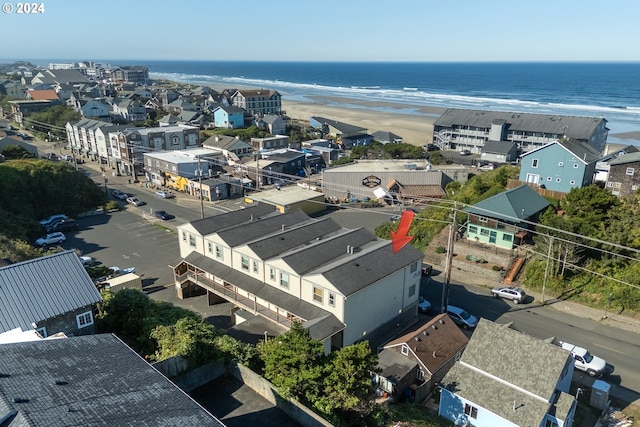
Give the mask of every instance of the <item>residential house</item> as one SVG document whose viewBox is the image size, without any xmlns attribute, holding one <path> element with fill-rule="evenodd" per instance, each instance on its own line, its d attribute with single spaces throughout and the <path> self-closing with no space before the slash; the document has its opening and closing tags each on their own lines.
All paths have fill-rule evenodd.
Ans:
<svg viewBox="0 0 640 427">
<path fill-rule="evenodd" d="M 117 84 L 124 83 L 131 83 L 137 85 L 146 85 L 149 80 L 149 72 L 148 67 L 140 66 L 124 66 L 112 69 L 110 73 L 110 77 L 112 82 Z"/>
<path fill-rule="evenodd" d="M 517 161 L 520 153 L 517 143 L 510 141 L 487 141 L 482 148 L 480 157 L 481 161 L 493 163 L 511 163 Z"/>
<path fill-rule="evenodd" d="M 277 184 L 269 188 L 246 194 L 245 198 L 245 202 L 250 204 L 255 203 L 265 204 L 273 206 L 278 212 L 283 213 L 289 212 L 298 209 L 309 215 L 317 214 L 325 210 L 326 206 L 323 194 L 308 186 L 296 185 L 284 185 L 289 183 L 289 181 L 283 181 L 283 184 Z"/>
<path fill-rule="evenodd" d="M 140 426 L 198 426 L 225 427 L 222 423 L 113 334 L 96 335 L 0 344 L 0 363 L 1 369 L 0 394 L 3 398 L 0 407 L 0 418 L 3 426 L 59 427 L 74 425 L 93 426 L 99 425 Z"/>
<path fill-rule="evenodd" d="M 312 338 L 324 342 L 325 353 L 366 339 L 374 349 L 395 332 L 398 324 L 413 323 L 417 316 L 418 293 L 420 284 L 422 253 L 408 244 L 395 254 L 390 241 L 378 239 L 367 229 L 344 229 L 329 218 L 314 220 L 299 210 L 279 214 L 270 206 L 258 204 L 243 209 L 180 225 L 177 229 L 181 260 L 174 265 L 175 288 L 180 299 L 193 289 L 200 288 L 207 292 L 210 301 L 217 299 L 230 301 L 237 307 L 260 318 L 263 322 L 288 328 L 295 320 L 308 330 Z"/>
<path fill-rule="evenodd" d="M 378 142 L 382 144 L 397 143 L 403 143 L 403 138 L 396 134 L 388 131 L 377 131 L 372 134 L 373 140 Z"/>
<path fill-rule="evenodd" d="M 180 124 L 183 121 L 176 115 L 171 113 L 171 114 L 164 115 L 164 116 L 159 119 L 158 120 L 159 126 L 172 126 Z"/>
<path fill-rule="evenodd" d="M 88 118 L 96 120 L 107 121 L 111 121 L 110 114 L 111 110 L 112 110 L 111 106 L 104 103 L 99 100 L 93 99 L 95 100 L 88 100 L 81 104 L 80 110 L 83 118 Z"/>
<path fill-rule="evenodd" d="M 12 81 L 8 81 L 3 83 L 3 87 L 6 94 L 8 98 L 17 99 L 24 99 L 26 94 L 26 89 L 24 85 L 19 82 Z"/>
<path fill-rule="evenodd" d="M 573 188 L 579 188 L 590 185 L 593 181 L 596 169 L 596 163 L 601 158 L 601 154 L 586 143 L 569 139 L 561 139 L 531 150 L 521 155 L 519 181 L 535 184 L 549 190 L 567 193 Z"/>
<path fill-rule="evenodd" d="M 92 160 L 98 160 L 99 153 L 104 156 L 108 150 L 105 144 L 99 151 L 96 139 L 96 130 L 102 127 L 107 127 L 114 126 L 110 123 L 91 119 L 83 119 L 73 124 L 68 122 L 65 127 L 70 147 L 77 155 L 81 155 Z"/>
<path fill-rule="evenodd" d="M 126 122 L 131 123 L 145 121 L 148 117 L 144 102 L 137 99 L 124 98 L 118 100 L 112 104 L 113 113 L 119 115 Z"/>
<path fill-rule="evenodd" d="M 550 203 L 533 189 L 525 184 L 488 198 L 463 209 L 468 215 L 466 226 L 466 238 L 481 243 L 485 243 L 504 249 L 512 249 L 516 243 L 520 243 L 526 238 L 531 227 L 530 222 L 537 222 L 538 215 L 551 205 Z"/>
<path fill-rule="evenodd" d="M 28 89 L 25 98 L 29 100 L 44 101 L 56 101 L 60 100 L 55 90 L 51 89 L 39 90 L 32 89 Z"/>
<path fill-rule="evenodd" d="M 54 70 L 48 69 L 37 72 L 28 83 L 23 76 L 23 84 L 37 85 L 42 84 L 52 87 L 58 84 L 85 84 L 90 82 L 90 80 L 77 70 L 71 69 L 56 69 Z"/>
<path fill-rule="evenodd" d="M 158 98 L 164 108 L 168 108 L 166 107 L 181 96 L 180 95 L 177 91 L 171 90 L 164 90 L 158 94 Z"/>
<path fill-rule="evenodd" d="M 228 129 L 245 128 L 244 114 L 244 110 L 238 107 L 220 105 L 213 110 L 214 125 L 216 127 Z"/>
<path fill-rule="evenodd" d="M 143 153 L 146 178 L 147 181 L 158 187 L 166 187 L 188 193 L 192 192 L 190 187 L 195 187 L 199 177 L 211 177 L 218 174 L 222 169 L 219 165 L 222 161 L 222 157 L 221 153 L 205 148 L 191 148 L 193 149 L 165 151 L 166 150 Z"/>
<path fill-rule="evenodd" d="M 606 184 L 610 168 L 610 161 L 615 159 L 623 155 L 640 151 L 636 145 L 632 145 L 608 143 L 605 148 L 604 154 L 602 158 L 600 158 L 596 164 L 596 170 L 593 182 Z"/>
<path fill-rule="evenodd" d="M 433 143 L 441 149 L 462 150 L 468 150 L 474 153 L 481 153 L 485 144 L 490 141 L 506 141 L 515 142 L 521 151 L 526 152 L 566 137 L 588 144 L 599 153 L 603 151 L 608 135 L 607 120 L 601 117 L 582 117 L 545 114 L 537 114 L 461 109 L 449 108 L 434 122 Z"/>
<path fill-rule="evenodd" d="M 260 117 L 254 120 L 255 125 L 260 129 L 268 132 L 274 135 L 286 135 L 286 123 L 284 119 L 280 116 L 272 114 L 267 114 L 262 117 Z"/>
<path fill-rule="evenodd" d="M 290 141 L 288 136 L 284 135 L 276 135 L 272 137 L 258 138 L 251 138 L 251 144 L 254 151 L 268 151 L 273 150 L 284 149 L 289 148 Z"/>
<path fill-rule="evenodd" d="M 332 136 L 343 149 L 349 150 L 356 146 L 363 146 L 370 145 L 374 140 L 372 136 L 368 134 L 368 130 L 364 128 L 318 116 L 314 116 L 310 118 L 310 127 L 321 130 L 323 136 L 328 135 Z"/>
<path fill-rule="evenodd" d="M 181 96 L 180 97 L 171 102 L 165 106 L 166 110 L 174 114 L 178 115 L 185 111 L 201 112 L 201 108 L 196 104 Z"/>
<path fill-rule="evenodd" d="M 39 112 L 54 106 L 63 104 L 59 99 L 56 100 L 11 100 L 7 102 L 11 108 L 11 114 L 13 115 L 13 119 L 20 125 L 24 126 L 27 119 L 27 116 L 35 112 Z"/>
<path fill-rule="evenodd" d="M 640 152 L 635 152 L 622 155 L 608 162 L 610 167 L 605 188 L 614 195 L 620 197 L 627 197 L 635 195 L 640 187 Z"/>
<path fill-rule="evenodd" d="M 259 89 L 243 89 L 235 91 L 231 96 L 230 99 L 232 105 L 245 111 L 251 116 L 258 117 L 270 114 L 278 115 L 282 114 L 281 96 L 279 92 L 275 90 Z"/>
<path fill-rule="evenodd" d="M 451 421 L 456 425 L 471 425 L 479 427 L 512 426 L 549 426 L 572 427 L 577 404 L 576 398 L 569 393 L 573 374 L 574 364 L 569 352 L 556 345 L 542 341 L 515 330 L 506 325 L 501 325 L 481 318 L 461 357 L 443 378 L 440 387 L 439 415 Z"/>
<path fill-rule="evenodd" d="M 95 334 L 94 315 L 94 306 L 103 299 L 74 251 L 65 251 L 54 254 L 6 266 L 0 268 L 0 299 L 2 306 L 0 313 L 0 333 L 19 328 L 24 331 L 34 329 L 44 337 L 62 332 L 68 336 Z"/>
<path fill-rule="evenodd" d="M 437 315 L 429 321 L 384 345 L 382 350 L 378 354 L 378 367 L 382 370 L 374 376 L 374 381 L 379 390 L 399 400 L 409 399 L 418 402 L 424 401 L 448 371 L 460 357 L 468 342 L 467 338 L 457 325 L 445 313 Z"/>
<path fill-rule="evenodd" d="M 306 162 L 306 153 L 288 149 L 282 149 L 261 153 L 255 161 L 247 161 L 241 164 L 244 175 L 248 177 L 255 182 L 257 188 L 267 185 L 283 182 L 292 182 L 292 176 L 305 176 L 309 174 Z"/>
<path fill-rule="evenodd" d="M 207 148 L 221 152 L 224 156 L 228 164 L 232 165 L 240 159 L 240 158 L 252 155 L 253 151 L 252 146 L 248 143 L 240 139 L 239 136 L 234 137 L 216 134 L 206 139 L 202 144 L 203 148 Z"/>
</svg>

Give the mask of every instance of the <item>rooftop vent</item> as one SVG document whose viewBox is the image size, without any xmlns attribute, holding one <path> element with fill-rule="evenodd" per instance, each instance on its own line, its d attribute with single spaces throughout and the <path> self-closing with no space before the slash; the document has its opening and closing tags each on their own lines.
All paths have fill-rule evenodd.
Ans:
<svg viewBox="0 0 640 427">
<path fill-rule="evenodd" d="M 67 381 L 61 380 L 55 380 L 54 383 L 56 385 L 67 385 L 68 383 Z"/>
<path fill-rule="evenodd" d="M 14 397 L 13 400 L 14 403 L 28 403 L 29 401 L 29 399 L 17 397 Z"/>
<path fill-rule="evenodd" d="M 432 325 L 432 329 L 437 330 L 438 329 L 436 325 L 434 325 L 436 324 Z"/>
</svg>

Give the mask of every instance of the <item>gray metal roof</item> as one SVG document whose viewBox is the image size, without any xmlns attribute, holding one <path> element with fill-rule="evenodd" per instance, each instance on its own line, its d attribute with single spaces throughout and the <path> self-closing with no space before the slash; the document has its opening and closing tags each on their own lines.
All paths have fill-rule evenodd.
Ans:
<svg viewBox="0 0 640 427">
<path fill-rule="evenodd" d="M 442 380 L 443 387 L 450 389 L 460 396 L 518 425 L 539 425 L 550 407 L 550 401 L 556 385 L 570 359 L 569 352 L 558 346 L 537 339 L 510 328 L 481 318 L 460 360 Z M 555 414 L 559 418 L 563 419 L 563 414 Z"/>
<path fill-rule="evenodd" d="M 550 204 L 547 200 L 527 185 L 522 185 L 481 201 L 472 206 L 464 208 L 464 211 L 483 216 L 504 220 L 513 223 L 520 223 L 520 221 L 531 217 L 547 208 Z"/>
<path fill-rule="evenodd" d="M 448 127 L 459 125 L 489 129 L 496 120 L 503 120 L 510 131 L 536 132 L 563 135 L 587 141 L 595 132 L 601 122 L 608 122 L 603 117 L 584 117 L 526 113 L 457 109 L 447 109 L 434 123 L 434 127 Z"/>
<path fill-rule="evenodd" d="M 485 153 L 506 154 L 518 147 L 517 146 L 517 143 L 508 141 L 487 141 L 482 148 L 482 152 Z"/>
<path fill-rule="evenodd" d="M 113 335 L 104 334 L 0 345 L 0 373 L 7 375 L 0 378 L 0 419 L 5 421 L 2 425 L 7 427 L 108 426 L 225 426 L 223 424 Z M 15 403 L 14 398 L 24 399 L 21 403 Z"/>
<path fill-rule="evenodd" d="M 77 255 L 72 251 L 67 251 L 10 265 L 0 268 L 0 303 L 2 307 L 0 311 L 0 333 L 19 327 L 25 330 L 33 329 L 32 324 L 100 302 L 102 299 L 95 285 L 82 265 Z"/>
<path fill-rule="evenodd" d="M 326 124 L 336 129 L 344 134 L 348 134 L 366 131 L 368 129 L 357 126 L 345 123 L 319 116 L 314 116 L 310 118 L 322 124 Z"/>
<path fill-rule="evenodd" d="M 252 220 L 237 225 L 228 227 L 217 232 L 218 236 L 230 247 L 235 247 L 241 244 L 247 243 L 259 238 L 283 231 L 291 227 L 296 227 L 304 224 L 308 224 L 313 220 L 301 210 L 295 210 L 284 214 L 280 214 L 264 218 L 254 218 L 253 222 Z"/>
<path fill-rule="evenodd" d="M 224 135 L 212 135 L 203 142 L 203 146 L 208 146 L 217 148 L 230 150 L 233 149 L 242 149 L 251 148 L 251 145 L 237 137 L 233 137 Z"/>
<path fill-rule="evenodd" d="M 280 215 L 273 206 L 262 204 L 256 204 L 237 211 L 227 213 L 194 221 L 190 223 L 200 235 L 205 236 L 226 228 L 232 226 L 236 225 L 271 215 Z"/>
<path fill-rule="evenodd" d="M 640 162 L 640 152 L 634 152 L 630 153 L 624 154 L 610 161 L 609 162 L 610 165 L 614 165 L 625 164 L 631 163 Z"/>
</svg>

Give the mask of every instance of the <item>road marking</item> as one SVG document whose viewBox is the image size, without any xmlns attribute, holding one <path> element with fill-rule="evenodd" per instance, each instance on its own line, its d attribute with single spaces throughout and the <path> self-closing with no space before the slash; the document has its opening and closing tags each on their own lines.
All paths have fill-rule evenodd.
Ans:
<svg viewBox="0 0 640 427">
<path fill-rule="evenodd" d="M 593 345 L 606 349 L 610 351 L 612 351 L 620 354 L 625 355 L 626 353 L 612 348 L 595 343 L 593 343 Z"/>
</svg>

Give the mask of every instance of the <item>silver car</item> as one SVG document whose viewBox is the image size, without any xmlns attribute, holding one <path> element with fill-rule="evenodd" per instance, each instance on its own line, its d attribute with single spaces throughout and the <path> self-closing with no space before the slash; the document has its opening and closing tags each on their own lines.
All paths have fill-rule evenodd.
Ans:
<svg viewBox="0 0 640 427">
<path fill-rule="evenodd" d="M 492 289 L 491 292 L 494 297 L 498 298 L 498 297 L 511 300 L 516 304 L 524 302 L 526 298 L 526 294 L 524 290 L 520 288 L 511 286 L 506 286 L 504 287 L 497 287 Z"/>
</svg>

